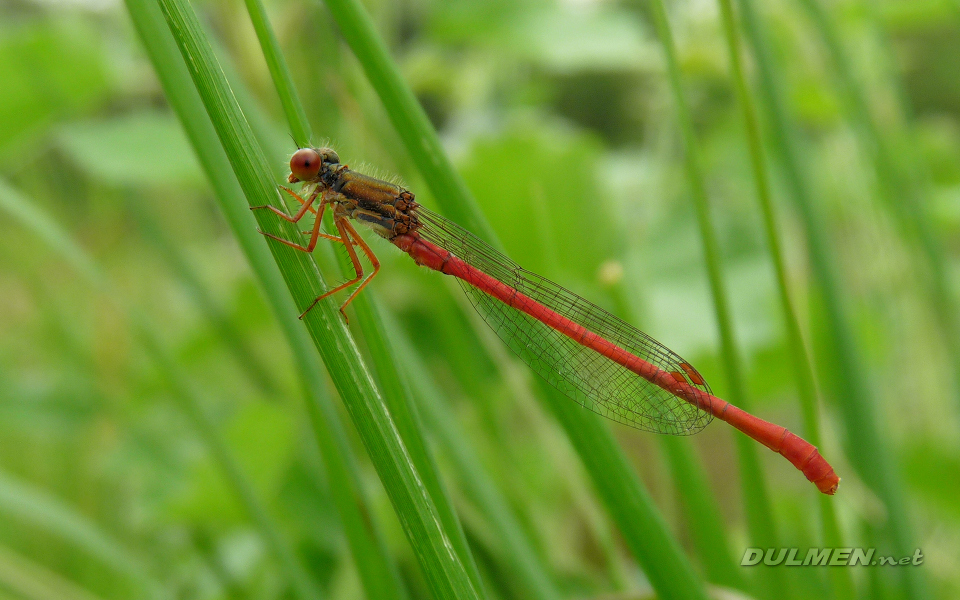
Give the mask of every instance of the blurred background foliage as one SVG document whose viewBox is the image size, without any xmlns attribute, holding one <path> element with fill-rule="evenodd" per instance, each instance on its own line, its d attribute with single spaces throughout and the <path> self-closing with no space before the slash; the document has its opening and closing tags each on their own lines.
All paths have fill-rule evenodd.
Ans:
<svg viewBox="0 0 960 600">
<path fill-rule="evenodd" d="M 104 271 L 122 300 L 153 322 L 210 411 L 235 457 L 324 594 L 338 599 L 364 596 L 331 501 L 307 423 L 290 354 L 158 83 L 122 4 L 112 0 L 5 0 L 0 9 L 0 178 L 59 223 Z M 639 325 L 698 366 L 721 397 L 727 387 L 664 58 L 646 2 L 587 0 L 370 0 L 364 4 L 511 258 Z M 960 4 L 952 0 L 833 0 L 823 3 L 881 136 L 913 197 L 884 188 L 818 24 L 797 0 L 757 3 L 790 111 L 802 138 L 807 171 L 860 352 L 883 442 L 903 487 L 907 514 L 889 514 L 851 466 L 830 378 L 837 377 L 802 231 L 775 159 L 771 173 L 789 277 L 823 396 L 823 451 L 844 479 L 835 502 L 846 547 L 883 547 L 875 533 L 889 520 L 907 520 L 926 561 L 918 569 L 931 597 L 960 596 L 960 392 L 951 336 L 930 294 L 931 269 L 885 193 L 907 213 L 922 210 L 944 269 L 951 311 L 957 311 L 956 281 L 960 268 Z M 151 595 L 173 598 L 286 598 L 292 592 L 246 513 L 172 397 L 175 392 L 138 343 L 129 319 L 19 222 L 3 215 L 0 237 L 0 598 L 127 598 Z M 563 597 L 645 597 L 649 589 L 561 429 L 533 398 L 540 390 L 525 369 L 509 369 L 451 281 L 415 266 L 386 243 L 372 241 L 385 267 L 370 289 L 411 348 L 420 378 L 429 378 L 462 436 L 509 505 Z M 801 412 L 717 4 L 702 0 L 667 3 L 682 68 L 755 413 L 802 434 Z M 353 168 L 402 179 L 424 204 L 435 205 L 368 82 L 321 2 L 272 0 L 265 3 L 313 127 Z M 245 7 L 237 1 L 205 0 L 194 3 L 279 176 L 293 147 Z M 689 441 L 703 461 L 737 561 L 749 543 L 731 429 L 717 424 Z M 448 455 L 436 456 L 491 597 L 521 597 L 495 537 Z M 781 458 L 763 453 L 783 546 L 821 546 L 815 490 Z M 614 426 L 615 434 L 684 548 L 693 553 L 691 537 L 656 436 Z M 354 432 L 348 428 L 368 498 L 413 598 L 429 594 L 407 541 Z M 851 572 L 861 597 L 901 597 L 893 569 L 857 569 Z M 795 597 L 823 597 L 831 591 L 825 568 L 788 574 Z"/>
</svg>

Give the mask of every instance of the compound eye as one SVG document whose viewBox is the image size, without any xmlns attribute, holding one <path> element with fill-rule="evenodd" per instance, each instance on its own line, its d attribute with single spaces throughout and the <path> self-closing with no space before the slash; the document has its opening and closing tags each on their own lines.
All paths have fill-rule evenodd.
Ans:
<svg viewBox="0 0 960 600">
<path fill-rule="evenodd" d="M 318 152 L 310 148 L 303 148 L 294 153 L 290 160 L 290 165 L 291 175 L 302 181 L 308 181 L 314 179 L 318 174 L 322 165 L 322 160 Z"/>
<path fill-rule="evenodd" d="M 324 161 L 334 164 L 340 164 L 340 159 L 337 153 L 333 149 L 327 148 L 322 151 Z"/>
</svg>

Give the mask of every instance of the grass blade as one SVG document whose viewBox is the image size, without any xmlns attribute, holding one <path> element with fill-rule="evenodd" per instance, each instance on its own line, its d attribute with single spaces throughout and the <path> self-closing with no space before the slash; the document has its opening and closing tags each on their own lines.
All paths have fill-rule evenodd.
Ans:
<svg viewBox="0 0 960 600">
<path fill-rule="evenodd" d="M 745 410 L 750 411 L 741 357 L 736 343 L 721 263 L 719 246 L 709 212 L 709 208 L 702 167 L 689 109 L 683 92 L 680 69 L 669 23 L 662 0 L 651 1 L 655 25 L 664 50 L 677 118 L 683 141 L 686 168 L 695 208 L 721 344 L 721 358 L 730 388 L 728 395 L 731 402 Z M 741 482 L 752 542 L 763 547 L 777 547 L 777 531 L 764 474 L 760 467 L 756 444 L 746 436 L 737 434 L 736 439 L 741 468 Z M 774 577 L 773 571 L 763 571 L 771 596 L 787 596 L 783 582 Z"/>
<path fill-rule="evenodd" d="M 426 443 L 423 426 L 410 390 L 400 372 L 397 355 L 384 332 L 380 314 L 370 296 L 356 299 L 354 308 L 377 373 L 377 377 L 383 388 L 384 398 L 413 461 L 422 477 L 429 493 L 435 504 L 445 528 L 449 533 L 455 549 L 477 589 L 483 589 L 482 580 L 448 491 L 442 482 L 435 460 Z"/>
<path fill-rule="evenodd" d="M 544 381 L 536 379 L 542 394 L 552 396 L 553 400 L 548 405 L 553 415 L 560 421 L 585 464 L 598 492 L 620 529 L 625 541 L 639 561 L 658 596 L 664 598 L 707 598 L 700 578 L 695 573 L 640 480 L 632 470 L 626 458 L 600 417 L 586 411 Z"/>
<path fill-rule="evenodd" d="M 845 98 L 847 118 L 851 121 L 863 147 L 872 159 L 877 180 L 877 192 L 883 204 L 898 223 L 902 233 L 916 248 L 921 259 L 927 262 L 929 271 L 928 294 L 934 312 L 940 322 L 940 328 L 953 365 L 954 395 L 960 403 L 960 323 L 951 285 L 948 265 L 944 261 L 943 246 L 930 219 L 922 192 L 902 171 L 902 163 L 897 161 L 887 137 L 882 134 L 867 100 L 867 92 L 856 76 L 834 23 L 818 0 L 798 0 L 816 27 L 834 63 L 839 86 Z"/>
<path fill-rule="evenodd" d="M 135 554 L 82 515 L 40 490 L 34 489 L 26 483 L 18 481 L 6 474 L 0 472 L 0 510 L 15 517 L 17 521 L 26 522 L 68 541 L 77 547 L 98 558 L 105 564 L 135 581 L 152 597 L 160 597 L 161 585 L 149 575 L 145 566 Z M 0 196 L 0 204 L 5 201 Z"/>
<path fill-rule="evenodd" d="M 369 81 L 377 93 L 394 127 L 400 136 L 433 195 L 452 219 L 487 241 L 496 242 L 496 235 L 475 204 L 466 185 L 449 160 L 430 121 L 389 55 L 388 49 L 377 33 L 370 17 L 358 0 L 325 0 L 345 39 L 363 67 Z"/>
<path fill-rule="evenodd" d="M 702 584 L 620 450 L 607 427 L 551 388 L 541 396 L 555 413 L 562 415 L 561 422 L 575 446 L 609 510 L 616 520 L 631 549 L 660 595 L 665 598 L 704 598 L 705 592 Z M 404 81 L 363 7 L 355 0 L 327 0 L 326 3 L 380 98 L 388 114 L 436 199 L 446 214 L 496 246 L 499 245 L 491 228 L 444 153 L 436 133 L 416 99 Z"/>
<path fill-rule="evenodd" d="M 311 129 L 301 102 L 300 102 L 288 68 L 280 50 L 278 42 L 268 19 L 262 0 L 244 0 L 257 36 L 285 114 L 287 122 L 295 141 L 299 147 L 309 146 L 312 136 Z"/>
<path fill-rule="evenodd" d="M 469 444 L 465 433 L 458 427 L 456 418 L 447 405 L 431 376 L 423 367 L 424 361 L 394 323 L 388 323 L 390 338 L 396 342 L 404 366 L 429 429 L 444 455 L 455 466 L 466 493 L 483 511 L 501 546 L 506 562 L 505 568 L 513 571 L 521 582 L 522 590 L 518 590 L 518 597 L 546 600 L 559 600 L 560 594 L 533 546 L 509 505 Z"/>
<path fill-rule="evenodd" d="M 407 387 L 402 380 L 398 368 L 398 361 L 383 331 L 380 318 L 369 293 L 360 295 L 352 304 L 357 314 L 359 326 L 366 342 L 383 394 L 384 399 L 417 470 L 420 474 L 450 536 L 461 562 L 466 566 L 474 586 L 479 590 L 484 586 L 448 493 L 441 480 L 434 460 L 425 443 L 421 425 Z M 308 144 L 311 129 L 292 81 L 261 0 L 247 0 L 247 8 L 256 29 L 260 44 L 266 58 L 274 85 L 284 105 L 288 124 L 295 138 L 299 135 L 307 135 L 305 139 L 297 139 L 298 144 Z M 342 273 L 353 273 L 354 269 L 349 260 L 341 254 L 340 263 Z"/>
<path fill-rule="evenodd" d="M 41 565 L 0 545 L 0 589 L 10 590 L 16 593 L 18 598 L 29 600 L 101 600 L 100 598 L 76 583 Z"/>
<path fill-rule="evenodd" d="M 787 337 L 796 376 L 804 424 L 804 432 L 808 441 L 815 446 L 820 446 L 820 428 L 815 376 L 802 336 L 800 324 L 792 303 L 787 281 L 787 273 L 774 210 L 768 172 L 755 105 L 749 91 L 744 73 L 739 34 L 731 0 L 719 0 L 722 16 L 723 27 L 730 57 L 731 73 L 742 112 L 746 133 L 755 185 L 763 219 L 768 248 L 774 268 Z M 842 537 L 838 524 L 834 505 L 831 499 L 818 494 L 821 517 L 822 539 L 824 546 L 843 547 Z M 852 597 L 854 593 L 853 581 L 848 570 L 830 570 L 838 597 Z"/>
<path fill-rule="evenodd" d="M 320 353 L 391 500 L 433 592 L 440 598 L 480 598 L 458 556 L 450 551 L 450 539 L 390 415 L 338 313 L 329 303 L 320 303 L 303 320 Z M 161 8 L 240 185 L 251 206 L 270 205 L 281 207 L 269 167 L 227 84 L 191 7 L 181 0 L 161 0 Z M 269 243 L 270 248 L 298 307 L 302 310 L 307 308 L 324 287 L 311 257 L 278 243 Z M 291 240 L 298 235 L 296 228 L 266 211 L 257 211 L 258 222 L 263 230 Z"/>
<path fill-rule="evenodd" d="M 730 550 L 729 537 L 724 527 L 723 520 L 716 497 L 709 485 L 703 464 L 688 440 L 673 436 L 662 436 L 660 444 L 668 462 L 693 542 L 708 581 L 720 585 L 742 590 L 750 589 Z"/>
<path fill-rule="evenodd" d="M 782 85 L 777 78 L 769 43 L 766 38 L 751 0 L 740 0 L 741 18 L 757 64 L 762 105 L 769 121 L 772 146 L 782 167 L 790 197 L 803 224 L 811 266 L 818 283 L 827 322 L 826 332 L 829 336 L 839 374 L 835 382 L 834 396 L 838 401 L 846 431 L 847 455 L 867 485 L 871 487 L 891 515 L 887 525 L 895 553 L 910 554 L 915 545 L 898 475 L 881 439 L 870 391 L 865 380 L 860 352 L 852 332 L 850 322 L 842 303 L 836 268 L 831 260 L 822 219 L 814 202 L 795 129 L 788 118 Z M 926 596 L 921 572 L 914 570 L 900 572 L 906 598 L 921 598 Z"/>
<path fill-rule="evenodd" d="M 307 409 L 328 480 L 338 482 L 330 489 L 359 575 L 369 597 L 405 599 L 406 593 L 395 566 L 387 551 L 383 535 L 370 511 L 358 476 L 359 470 L 339 414 L 326 390 L 322 366 L 309 336 L 295 316 L 297 311 L 274 261 L 255 228 L 255 220 L 246 207 L 244 196 L 171 36 L 158 6 L 150 0 L 127 0 L 128 9 L 171 105 L 181 121 L 200 163 L 213 187 L 217 201 L 257 278 L 263 293 L 289 344 L 307 395 Z"/>
<path fill-rule="evenodd" d="M 257 356 L 249 341 L 232 322 L 202 282 L 200 276 L 183 253 L 176 245 L 157 225 L 144 206 L 133 200 L 128 206 L 145 238 L 151 242 L 174 272 L 193 302 L 216 331 L 227 351 L 233 354 L 238 365 L 251 381 L 266 395 L 271 396 L 278 393 L 278 386 L 267 368 Z"/>
</svg>

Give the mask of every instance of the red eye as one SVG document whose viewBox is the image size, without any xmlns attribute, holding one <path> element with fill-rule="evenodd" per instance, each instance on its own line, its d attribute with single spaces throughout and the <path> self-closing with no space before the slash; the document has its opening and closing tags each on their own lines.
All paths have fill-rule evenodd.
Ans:
<svg viewBox="0 0 960 600">
<path fill-rule="evenodd" d="M 308 148 L 299 149 L 291 158 L 290 163 L 291 174 L 299 180 L 304 181 L 308 181 L 314 179 L 319 173 L 322 163 L 321 157 L 315 150 Z"/>
</svg>

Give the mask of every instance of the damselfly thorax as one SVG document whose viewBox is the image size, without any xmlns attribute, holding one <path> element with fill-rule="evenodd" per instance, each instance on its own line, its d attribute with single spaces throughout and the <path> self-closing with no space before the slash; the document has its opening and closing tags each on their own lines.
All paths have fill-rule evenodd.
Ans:
<svg viewBox="0 0 960 600">
<path fill-rule="evenodd" d="M 353 219 L 368 227 L 385 239 L 392 240 L 395 236 L 414 232 L 420 225 L 416 215 L 417 204 L 413 193 L 399 185 L 351 170 L 348 166 L 340 163 L 337 155 L 332 149 L 301 149 L 291 160 L 291 168 L 295 164 L 303 167 L 291 172 L 288 182 L 304 181 L 308 190 L 311 184 L 315 186 L 313 194 L 320 194 L 320 203 L 333 205 L 335 220 L 343 218 Z M 321 158 L 320 169 L 310 178 L 316 165 L 316 155 Z M 310 199 L 305 201 L 295 194 L 290 193 L 306 204 Z"/>
</svg>

